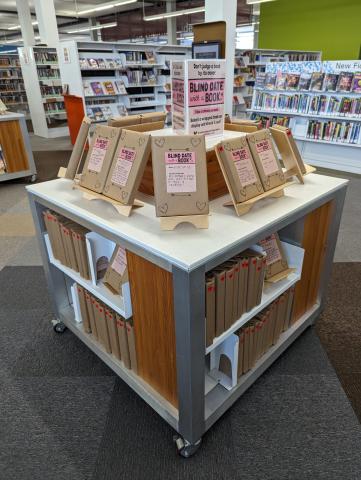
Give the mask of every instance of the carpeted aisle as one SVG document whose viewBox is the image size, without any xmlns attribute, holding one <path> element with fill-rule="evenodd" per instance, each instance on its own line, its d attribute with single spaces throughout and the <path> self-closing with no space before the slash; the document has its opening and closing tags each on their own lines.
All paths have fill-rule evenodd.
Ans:
<svg viewBox="0 0 361 480">
<path fill-rule="evenodd" d="M 358 420 L 314 329 L 308 329 L 211 430 L 203 437 L 203 446 L 196 456 L 188 460 L 177 457 L 172 441 L 173 430 L 117 377 L 68 330 L 62 335 L 54 334 L 50 324 L 52 315 L 45 284 L 42 267 L 5 267 L 0 273 L 0 288 L 2 295 L 0 350 L 0 478 L 6 480 L 48 479 L 55 480 L 171 479 L 261 480 L 305 479 L 350 480 L 361 478 L 361 429 Z M 357 293 L 352 287 L 360 276 L 360 265 L 337 264 L 334 268 L 329 301 L 317 329 L 344 387 L 355 393 L 357 389 L 354 382 L 345 383 L 345 378 L 357 371 L 356 343 L 349 338 L 355 334 L 350 325 L 360 330 L 356 322 L 359 315 Z M 353 354 L 346 363 L 341 357 L 349 344 Z"/>
</svg>

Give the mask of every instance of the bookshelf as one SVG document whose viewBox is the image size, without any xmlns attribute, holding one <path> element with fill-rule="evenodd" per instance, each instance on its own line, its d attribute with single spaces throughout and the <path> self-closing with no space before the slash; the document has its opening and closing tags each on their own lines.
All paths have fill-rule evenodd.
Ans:
<svg viewBox="0 0 361 480">
<path fill-rule="evenodd" d="M 60 45 L 61 54 L 59 64 L 63 83 L 69 85 L 69 93 L 83 98 L 84 110 L 94 122 L 106 122 L 110 116 L 115 116 L 160 111 L 170 111 L 170 61 L 188 58 L 191 53 L 189 47 L 145 44 L 98 42 L 63 41 Z M 172 120 L 169 115 L 167 119 L 168 123 Z"/>
<path fill-rule="evenodd" d="M 28 105 L 19 58 L 17 51 L 16 50 L 12 53 L 0 53 L 0 97 L 4 104 L 5 104 L 9 111 L 24 114 L 27 119 L 29 115 Z"/>
<path fill-rule="evenodd" d="M 361 174 L 360 150 L 361 142 L 361 61 L 355 61 L 293 62 L 268 64 L 264 74 L 258 77 L 252 100 L 252 106 L 248 111 L 253 119 L 261 119 L 266 127 L 276 122 L 290 127 L 297 142 L 304 160 L 316 166 Z"/>
<path fill-rule="evenodd" d="M 279 50 L 265 49 L 253 49 L 249 50 L 241 49 L 236 49 L 235 58 L 235 68 L 234 91 L 233 103 L 234 107 L 233 112 L 233 116 L 240 118 L 245 118 L 248 110 L 251 106 L 255 79 L 258 73 L 264 72 L 268 63 L 277 62 L 302 61 L 317 61 L 321 60 L 322 52 L 318 51 Z"/>
<path fill-rule="evenodd" d="M 189 230 L 188 226 L 179 226 L 172 234 L 172 243 L 161 235 L 152 200 L 144 197 L 144 207 L 125 221 L 116 217 L 111 206 L 85 200 L 70 180 L 60 179 L 27 187 L 29 198 L 56 318 L 74 333 L 187 441 L 196 449 L 202 436 L 256 380 L 297 338 L 322 312 L 327 284 L 329 279 L 348 180 L 309 173 L 303 185 L 296 183 L 286 187 L 285 196 L 249 213 L 243 222 L 223 206 L 225 196 L 210 201 L 211 221 L 209 230 Z M 210 349 L 205 350 L 205 274 L 238 253 L 258 242 L 273 231 L 278 231 L 282 239 L 289 244 L 296 271 L 286 280 L 265 293 L 263 307 L 296 281 L 291 325 L 249 371 L 240 377 L 234 388 L 228 389 L 208 377 L 208 361 L 214 347 L 231 335 L 231 330 L 215 341 Z M 48 254 L 42 211 L 49 208 L 71 219 L 110 240 L 122 245 L 127 251 L 133 320 L 135 333 L 138 374 L 125 369 L 123 363 L 116 360 L 75 321 L 72 301 L 68 294 L 69 284 L 75 280 L 71 273 L 60 269 Z M 93 292 L 95 296 L 101 293 L 94 287 Z M 246 318 L 241 317 L 239 326 Z M 228 235 L 219 235 L 226 230 Z"/>
<path fill-rule="evenodd" d="M 29 109 L 35 135 L 47 138 L 52 138 L 69 135 L 67 121 L 62 94 L 62 84 L 58 62 L 58 54 L 55 48 L 35 46 L 37 47 L 22 47 L 18 49 L 22 73 L 24 81 L 25 89 L 28 94 Z"/>
</svg>

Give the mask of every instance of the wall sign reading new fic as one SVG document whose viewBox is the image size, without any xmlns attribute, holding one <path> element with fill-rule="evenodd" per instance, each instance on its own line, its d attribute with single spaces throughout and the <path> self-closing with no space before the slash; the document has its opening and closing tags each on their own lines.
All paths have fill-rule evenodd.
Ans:
<svg viewBox="0 0 361 480">
<path fill-rule="evenodd" d="M 189 60 L 182 62 L 172 62 L 172 98 L 173 128 L 187 134 L 214 134 L 223 132 L 224 124 L 225 73 L 225 60 Z"/>
</svg>

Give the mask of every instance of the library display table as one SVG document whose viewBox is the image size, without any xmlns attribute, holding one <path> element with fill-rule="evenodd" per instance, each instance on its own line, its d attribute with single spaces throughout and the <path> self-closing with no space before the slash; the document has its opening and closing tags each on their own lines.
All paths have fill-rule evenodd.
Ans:
<svg viewBox="0 0 361 480">
<path fill-rule="evenodd" d="M 23 114 L 9 112 L 0 116 L 0 147 L 6 166 L 6 172 L 0 175 L 0 182 L 23 177 L 30 177 L 33 182 L 36 178 L 36 169 L 34 161 L 25 119 Z"/>
<path fill-rule="evenodd" d="M 173 231 L 161 232 L 152 197 L 139 196 L 145 204 L 128 218 L 119 216 L 112 206 L 100 200 L 87 201 L 68 179 L 60 179 L 27 187 L 55 315 L 132 388 L 180 434 L 184 456 L 192 455 L 200 443 L 201 437 L 244 392 L 318 316 L 322 310 L 327 283 L 329 279 L 348 180 L 313 174 L 305 176 L 305 185 L 294 183 L 286 188 L 284 197 L 260 201 L 250 213 L 238 218 L 234 211 L 221 206 L 229 197 L 220 197 L 210 202 L 210 227 L 205 230 L 198 230 L 187 224 L 181 224 Z M 205 273 L 276 231 L 285 242 L 304 248 L 303 271 L 297 278 L 291 276 L 289 282 L 296 282 L 292 326 L 281 335 L 279 340 L 256 364 L 249 372 L 241 376 L 236 386 L 229 390 L 218 384 L 207 386 L 207 357 L 212 348 L 205 345 Z M 48 254 L 42 212 L 48 208 L 127 248 L 127 254 L 138 367 L 138 375 L 128 369 L 82 329 L 82 324 L 74 322 L 74 310 L 69 300 L 67 271 L 51 262 Z M 265 307 L 274 299 L 274 295 L 263 295 L 260 309 Z M 246 313 L 236 323 L 239 328 L 250 319 Z M 231 328 L 221 335 L 223 339 L 232 334 L 235 328 Z M 288 287 L 280 282 L 278 295 Z M 214 346 L 222 340 L 214 339 Z"/>
</svg>

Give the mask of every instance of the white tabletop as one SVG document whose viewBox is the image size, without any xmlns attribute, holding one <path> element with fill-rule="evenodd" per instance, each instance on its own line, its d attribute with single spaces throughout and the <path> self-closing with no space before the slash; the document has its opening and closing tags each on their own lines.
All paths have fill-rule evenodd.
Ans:
<svg viewBox="0 0 361 480">
<path fill-rule="evenodd" d="M 4 121 L 17 120 L 21 118 L 24 118 L 24 114 L 11 112 L 7 111 L 5 114 L 1 115 L 0 116 L 0 121 Z"/>
<path fill-rule="evenodd" d="M 213 200 L 210 204 L 210 221 L 209 229 L 199 230 L 188 224 L 178 225 L 174 231 L 161 231 L 158 219 L 155 215 L 155 209 L 151 197 L 148 197 L 144 207 L 134 210 L 129 218 L 120 216 L 110 204 L 100 200 L 84 200 L 81 191 L 73 189 L 71 180 L 60 179 L 28 186 L 28 191 L 52 204 L 72 213 L 85 220 L 141 248 L 185 270 L 191 270 L 220 254 L 240 242 L 260 233 L 276 222 L 295 214 L 303 208 L 311 205 L 323 197 L 347 184 L 348 180 L 309 173 L 305 178 L 305 185 L 296 183 L 286 188 L 284 197 L 259 201 L 245 216 L 237 217 L 233 207 L 223 207 L 224 200 L 228 200 L 228 196 Z"/>
<path fill-rule="evenodd" d="M 206 135 L 205 138 L 206 147 L 206 151 L 210 151 L 214 149 L 217 144 L 223 140 L 227 139 L 234 138 L 247 135 L 243 132 L 232 131 L 228 130 L 224 130 L 223 134 Z M 164 129 L 151 131 L 147 133 L 149 133 L 153 136 L 164 136 L 177 135 L 177 132 L 172 129 L 174 128 L 166 128 Z"/>
</svg>

